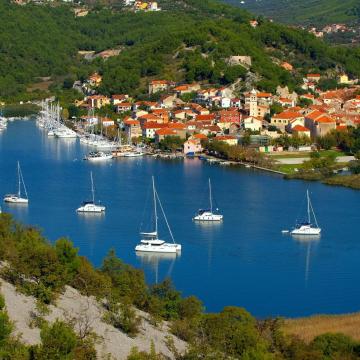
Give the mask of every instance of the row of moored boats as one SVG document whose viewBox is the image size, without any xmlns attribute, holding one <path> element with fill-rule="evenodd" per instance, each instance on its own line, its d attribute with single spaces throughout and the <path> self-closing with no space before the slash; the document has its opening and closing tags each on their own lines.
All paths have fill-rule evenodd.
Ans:
<svg viewBox="0 0 360 360">
<path fill-rule="evenodd" d="M 63 139 L 70 139 L 79 138 L 81 144 L 94 148 L 94 150 L 88 153 L 84 160 L 87 160 L 96 162 L 105 161 L 117 157 L 137 157 L 142 156 L 145 154 L 142 147 L 134 147 L 129 144 L 125 145 L 121 143 L 121 138 L 119 132 L 117 138 L 113 141 L 102 135 L 102 130 L 99 134 L 95 134 L 94 130 L 95 126 L 91 126 L 92 132 L 87 132 L 79 133 L 68 127 L 62 121 L 60 114 L 60 106 L 47 102 L 43 102 L 41 111 L 37 119 L 38 126 L 46 131 L 48 136 Z"/>
<path fill-rule="evenodd" d="M 181 251 L 181 245 L 175 242 L 172 232 L 157 191 L 155 185 L 154 177 L 152 177 L 153 202 L 154 210 L 154 223 L 152 231 L 148 232 L 141 232 L 141 241 L 135 248 L 136 251 L 142 252 L 175 253 Z M 308 216 L 307 220 L 296 224 L 295 228 L 291 231 L 291 235 L 320 235 L 321 229 L 318 225 L 313 207 L 310 198 L 308 190 L 306 195 L 307 201 L 307 210 Z M 18 189 L 17 193 L 5 195 L 4 200 L 6 203 L 26 205 L 29 203 L 28 195 L 20 165 L 19 161 L 17 165 Z M 200 209 L 197 214 L 193 217 L 193 221 L 208 222 L 221 222 L 223 219 L 223 215 L 218 213 L 218 209 L 213 210 L 213 202 L 211 182 L 209 178 L 208 184 L 209 188 L 209 197 L 210 207 L 207 209 Z M 85 201 L 80 207 L 75 210 L 79 213 L 104 213 L 106 209 L 105 206 L 95 202 L 95 193 L 93 175 L 90 171 L 91 189 L 91 193 L 92 197 L 90 201 Z M 159 238 L 158 225 L 158 209 L 160 208 L 171 237 L 172 242 L 167 242 Z M 312 216 L 314 220 L 314 225 L 311 221 Z M 286 230 L 282 232 L 290 232 Z"/>
</svg>

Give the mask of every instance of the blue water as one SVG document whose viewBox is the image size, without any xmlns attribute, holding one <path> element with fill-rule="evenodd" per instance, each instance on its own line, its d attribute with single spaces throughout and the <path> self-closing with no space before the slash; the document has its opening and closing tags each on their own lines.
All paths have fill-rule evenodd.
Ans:
<svg viewBox="0 0 360 360">
<path fill-rule="evenodd" d="M 120 159 L 101 164 L 92 164 L 81 160 L 87 149 L 76 140 L 48 138 L 32 121 L 14 121 L 0 136 L 0 195 L 16 191 L 16 161 L 20 160 L 30 199 L 29 207 L 16 207 L 3 204 L 2 209 L 11 213 L 18 219 L 29 224 L 36 224 L 52 242 L 63 236 L 69 237 L 79 249 L 80 254 L 87 256 L 97 267 L 112 247 L 123 260 L 143 269 L 150 284 L 171 276 L 176 286 L 185 295 L 194 294 L 203 300 L 207 311 L 217 311 L 227 305 L 243 306 L 257 316 L 303 316 L 316 313 L 342 313 L 360 310 L 360 214 L 360 192 L 344 188 L 329 187 L 316 182 L 287 181 L 278 176 L 247 169 L 207 165 L 198 160 L 161 160 L 150 158 Z M 154 256 L 137 257 L 134 251 L 140 229 L 145 230 L 151 216 L 150 185 L 152 175 L 156 177 L 157 188 L 176 240 L 183 245 L 182 255 L 176 258 L 166 258 Z M 281 233 L 281 229 L 289 229 L 299 214 L 308 187 L 323 233 L 320 240 L 299 241 Z M 198 207 L 206 206 L 207 194 L 207 180 L 210 176 L 216 200 L 224 216 L 223 224 L 198 225 L 191 220 Z M 90 171 L 93 171 L 97 197 L 108 208 L 104 216 L 80 216 L 74 210 L 90 196 Z M 164 239 L 170 239 L 162 225 L 160 229 Z"/>
</svg>

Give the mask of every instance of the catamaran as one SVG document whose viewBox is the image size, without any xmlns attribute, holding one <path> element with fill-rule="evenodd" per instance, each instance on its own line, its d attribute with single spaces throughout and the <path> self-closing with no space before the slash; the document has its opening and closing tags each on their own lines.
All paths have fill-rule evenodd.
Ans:
<svg viewBox="0 0 360 360">
<path fill-rule="evenodd" d="M 295 228 L 291 231 L 291 235 L 307 235 L 305 236 L 314 235 L 318 235 L 321 233 L 321 229 L 318 224 L 317 221 L 313 207 L 310 198 L 308 189 L 306 193 L 307 203 L 307 213 L 308 217 L 307 220 L 300 223 L 296 224 Z M 315 227 L 311 222 L 311 215 L 312 213 L 315 225 Z"/>
<path fill-rule="evenodd" d="M 155 228 L 153 232 L 143 232 L 139 234 L 143 237 L 140 242 L 134 249 L 138 252 L 144 252 L 167 253 L 176 253 L 181 251 L 181 244 L 176 244 L 171 230 L 164 211 L 157 192 L 155 186 L 154 177 L 152 177 L 153 196 L 153 200 L 155 217 Z M 157 206 L 158 202 L 163 215 L 171 237 L 173 242 L 172 243 L 168 243 L 163 240 L 159 239 L 158 232 L 158 225 Z"/>
<path fill-rule="evenodd" d="M 223 219 L 223 215 L 219 214 L 215 214 L 213 211 L 212 191 L 210 177 L 209 180 L 209 193 L 210 205 L 210 209 L 199 209 L 197 214 L 194 216 L 193 220 L 198 221 L 222 221 Z"/>
<path fill-rule="evenodd" d="M 85 213 L 101 213 L 105 211 L 105 206 L 95 204 L 95 193 L 94 189 L 93 176 L 91 171 L 90 173 L 91 183 L 92 201 L 89 201 L 83 202 L 82 206 L 80 207 L 76 210 L 78 212 Z"/>
<path fill-rule="evenodd" d="M 19 161 L 17 162 L 18 178 L 18 193 L 16 194 L 9 194 L 5 195 L 4 200 L 4 201 L 8 203 L 23 204 L 28 204 L 28 197 L 26 188 L 21 170 Z M 21 187 L 23 187 L 25 197 L 21 197 Z"/>
</svg>

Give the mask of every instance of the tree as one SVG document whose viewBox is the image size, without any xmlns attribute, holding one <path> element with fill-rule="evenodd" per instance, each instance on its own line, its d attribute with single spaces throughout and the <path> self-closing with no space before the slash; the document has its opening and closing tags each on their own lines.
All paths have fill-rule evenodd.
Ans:
<svg viewBox="0 0 360 360">
<path fill-rule="evenodd" d="M 177 319 L 179 316 L 179 309 L 181 302 L 181 298 L 180 294 L 174 287 L 170 279 L 167 278 L 162 282 L 158 284 L 154 284 L 150 289 L 150 294 L 154 297 L 160 300 L 160 304 L 162 305 L 158 307 L 161 317 L 167 320 Z"/>
<path fill-rule="evenodd" d="M 238 358 L 250 353 L 259 347 L 264 346 L 266 352 L 266 343 L 262 341 L 256 328 L 256 321 L 248 312 L 241 308 L 233 307 L 225 307 L 223 311 L 218 314 L 207 314 L 202 321 L 200 327 L 208 343 L 212 349 L 222 352 L 228 356 Z"/>
<path fill-rule="evenodd" d="M 280 113 L 284 110 L 281 104 L 274 102 L 276 103 L 273 103 L 270 107 L 270 115 L 273 116 L 275 114 Z"/>
<path fill-rule="evenodd" d="M 42 329 L 40 333 L 42 343 L 35 351 L 36 355 L 36 359 L 70 360 L 73 359 L 75 350 L 77 343 L 77 338 L 75 333 L 72 327 L 61 321 L 57 320 L 51 325 L 45 325 Z"/>
<path fill-rule="evenodd" d="M 355 161 L 350 161 L 349 164 L 349 170 L 354 174 L 360 174 L 360 160 L 353 160 Z"/>
<path fill-rule="evenodd" d="M 66 274 L 62 274 L 66 277 L 68 283 L 71 283 L 73 279 L 77 273 L 80 265 L 80 259 L 78 256 L 78 249 L 73 246 L 72 242 L 67 239 L 63 238 L 56 241 L 55 246 L 56 253 L 60 263 L 64 266 Z"/>
<path fill-rule="evenodd" d="M 336 140 L 333 134 L 331 133 L 329 133 L 317 139 L 318 144 L 323 148 L 323 149 L 328 150 L 335 146 L 336 144 Z"/>
<path fill-rule="evenodd" d="M 117 258 L 114 250 L 110 250 L 109 254 L 105 258 L 101 269 L 102 273 L 108 275 L 111 279 L 113 287 L 112 296 L 115 298 L 111 301 L 117 302 L 120 300 L 129 300 L 133 304 L 143 309 L 147 299 L 147 288 L 143 271 L 136 269 L 131 266 L 124 263 L 118 258 Z"/>
<path fill-rule="evenodd" d="M 235 65 L 237 66 L 229 66 L 225 69 L 223 77 L 223 81 L 225 84 L 229 84 L 233 83 L 240 78 L 244 78 L 246 75 L 247 71 L 244 67 L 240 65 Z"/>
<path fill-rule="evenodd" d="M 201 315 L 203 311 L 203 305 L 201 301 L 197 298 L 193 296 L 191 296 L 184 299 L 182 299 L 179 305 L 179 315 L 181 319 L 191 319 L 195 317 L 197 317 Z"/>
<path fill-rule="evenodd" d="M 175 151 L 179 149 L 182 149 L 182 147 L 185 141 L 185 139 L 183 139 L 178 136 L 165 136 L 165 138 L 164 139 L 160 141 L 159 145 L 160 149 L 165 150 L 170 150 L 174 152 Z"/>
<path fill-rule="evenodd" d="M 9 337 L 13 329 L 12 323 L 10 321 L 8 316 L 6 312 L 2 306 L 0 313 L 0 347 Z M 2 296 L 1 297 L 2 303 L 4 299 Z"/>
<path fill-rule="evenodd" d="M 328 333 L 318 336 L 312 341 L 311 346 L 316 349 L 321 351 L 326 358 L 332 358 L 338 355 L 340 359 L 342 355 L 351 354 L 353 353 L 358 344 L 353 340 L 349 337 L 343 334 L 338 333 L 336 334 Z"/>
</svg>

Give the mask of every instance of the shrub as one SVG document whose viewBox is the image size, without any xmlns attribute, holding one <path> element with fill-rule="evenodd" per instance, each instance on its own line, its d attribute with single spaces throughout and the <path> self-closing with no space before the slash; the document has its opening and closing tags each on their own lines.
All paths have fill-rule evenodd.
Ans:
<svg viewBox="0 0 360 360">
<path fill-rule="evenodd" d="M 74 358 L 74 352 L 77 345 L 77 338 L 73 328 L 69 325 L 61 321 L 57 320 L 51 325 L 45 325 L 41 330 L 40 337 L 41 335 L 42 344 L 35 349 L 36 359 L 45 359 L 60 360 L 69 359 L 69 360 Z"/>
<path fill-rule="evenodd" d="M 343 334 L 339 333 L 335 334 L 328 333 L 319 336 L 314 339 L 311 344 L 314 349 L 319 350 L 327 357 L 331 357 L 337 354 L 339 355 L 344 354 L 349 354 L 353 353 L 356 345 L 356 342 L 349 337 Z"/>
<path fill-rule="evenodd" d="M 140 317 L 137 316 L 135 311 L 129 303 L 118 303 L 114 304 L 110 304 L 109 309 L 104 316 L 104 320 L 116 328 L 121 330 L 131 337 L 135 337 L 139 332 L 139 328 L 141 321 Z"/>
</svg>

